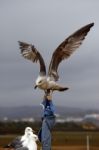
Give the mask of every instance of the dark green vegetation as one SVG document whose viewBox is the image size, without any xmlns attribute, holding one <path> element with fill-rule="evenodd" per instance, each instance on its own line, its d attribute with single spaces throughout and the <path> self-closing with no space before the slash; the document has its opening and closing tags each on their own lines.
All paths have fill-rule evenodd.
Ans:
<svg viewBox="0 0 99 150">
<path fill-rule="evenodd" d="M 41 123 L 39 122 L 32 123 L 26 122 L 0 122 L 0 133 L 1 135 L 4 134 L 2 135 L 7 134 L 23 134 L 24 132 L 25 127 L 30 126 L 28 127 L 32 127 L 35 131 L 38 131 L 39 127 L 40 129 Z"/>
<path fill-rule="evenodd" d="M 29 126 L 33 128 L 37 133 L 38 131 L 39 130 L 41 126 L 41 122 L 33 122 L 35 123 L 27 122 L 0 122 L 0 135 L 13 134 L 23 134 L 25 127 Z M 53 131 L 65 131 L 63 132 L 70 131 L 74 131 L 72 132 L 77 131 L 99 131 L 99 128 L 91 124 L 79 124 L 72 122 L 68 122 L 66 123 L 57 123 L 54 128 Z"/>
</svg>

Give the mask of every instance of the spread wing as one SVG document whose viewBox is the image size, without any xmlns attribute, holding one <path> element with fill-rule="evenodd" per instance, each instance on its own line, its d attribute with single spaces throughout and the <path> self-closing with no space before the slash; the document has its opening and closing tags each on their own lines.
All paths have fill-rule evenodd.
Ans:
<svg viewBox="0 0 99 150">
<path fill-rule="evenodd" d="M 46 75 L 46 69 L 44 61 L 41 55 L 37 50 L 32 44 L 30 44 L 23 42 L 19 41 L 18 40 L 21 51 L 22 56 L 27 59 L 32 61 L 34 64 L 34 62 L 38 62 L 39 60 L 40 68 L 40 75 Z"/>
<path fill-rule="evenodd" d="M 82 42 L 85 38 L 85 37 L 90 30 L 90 29 L 94 24 L 95 23 L 90 23 L 92 24 L 89 24 L 76 31 L 76 32 L 71 35 L 66 39 L 57 47 L 52 56 L 52 57 L 49 67 L 48 75 L 51 77 L 52 77 L 56 80 L 58 80 L 59 77 L 58 74 L 57 70 L 59 65 L 62 60 L 69 58 L 74 51 L 82 44 Z"/>
</svg>

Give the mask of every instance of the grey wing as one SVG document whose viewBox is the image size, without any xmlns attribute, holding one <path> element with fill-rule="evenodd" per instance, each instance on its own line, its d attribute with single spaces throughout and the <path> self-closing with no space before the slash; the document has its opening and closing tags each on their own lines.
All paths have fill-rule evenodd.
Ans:
<svg viewBox="0 0 99 150">
<path fill-rule="evenodd" d="M 52 56 L 51 62 L 50 62 L 48 74 L 49 76 L 54 78 L 54 80 L 58 80 L 59 77 L 58 74 L 57 70 L 59 65 L 62 60 L 69 58 L 74 51 L 80 46 L 85 38 L 85 37 L 90 30 L 90 29 L 94 24 L 95 23 L 90 23 L 92 24 L 89 24 L 76 31 L 76 32 L 71 35 L 66 39 L 57 47 Z"/>
<path fill-rule="evenodd" d="M 39 60 L 40 68 L 40 74 L 46 75 L 46 69 L 44 61 L 41 55 L 37 50 L 32 44 L 29 44 L 24 42 L 18 41 L 20 48 L 22 56 L 27 59 L 33 62 L 38 62 Z"/>
<path fill-rule="evenodd" d="M 8 144 L 9 145 L 4 146 L 4 148 L 16 148 L 14 149 L 22 147 L 21 136 L 17 137 L 13 140 L 13 141 Z"/>
</svg>

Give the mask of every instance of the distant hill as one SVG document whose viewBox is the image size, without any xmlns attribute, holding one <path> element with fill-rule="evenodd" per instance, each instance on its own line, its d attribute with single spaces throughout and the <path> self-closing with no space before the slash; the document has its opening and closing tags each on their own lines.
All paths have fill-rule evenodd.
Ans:
<svg viewBox="0 0 99 150">
<path fill-rule="evenodd" d="M 0 119 L 4 119 L 2 118 L 7 117 L 9 119 L 18 119 L 30 117 L 37 118 L 39 118 L 41 114 L 41 107 L 39 106 L 23 106 L 21 107 L 1 107 L 0 110 Z"/>
<path fill-rule="evenodd" d="M 42 110 L 41 106 L 24 106 L 20 107 L 0 107 L 0 120 L 1 120 L 5 117 L 7 117 L 9 119 L 18 119 L 32 117 L 36 119 L 40 119 L 41 118 Z M 56 106 L 56 114 L 58 114 L 62 117 L 72 116 L 77 117 L 82 117 L 87 114 L 93 113 L 96 112 L 94 113 L 99 113 L 99 111 L 97 110 L 92 110 L 88 109 L 90 110 L 85 109 L 75 108 L 68 107 Z"/>
</svg>

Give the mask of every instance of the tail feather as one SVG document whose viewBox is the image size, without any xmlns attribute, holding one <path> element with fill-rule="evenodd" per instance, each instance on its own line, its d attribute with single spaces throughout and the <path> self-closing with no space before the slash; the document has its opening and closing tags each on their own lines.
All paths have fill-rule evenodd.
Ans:
<svg viewBox="0 0 99 150">
<path fill-rule="evenodd" d="M 61 87 L 60 86 L 59 91 L 64 91 L 70 89 L 67 87 Z"/>
</svg>

